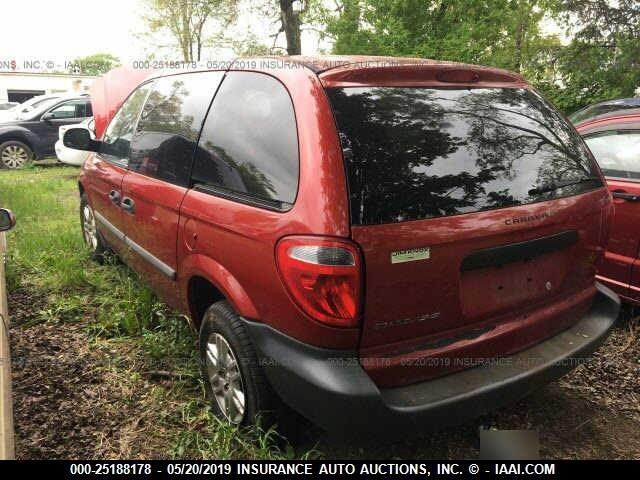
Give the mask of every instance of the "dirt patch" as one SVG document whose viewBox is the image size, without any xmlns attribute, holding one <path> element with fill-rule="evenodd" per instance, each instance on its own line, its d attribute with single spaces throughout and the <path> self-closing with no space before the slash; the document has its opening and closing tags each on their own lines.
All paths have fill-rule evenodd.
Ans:
<svg viewBox="0 0 640 480">
<path fill-rule="evenodd" d="M 66 326 L 41 324 L 29 327 L 16 325 L 11 330 L 12 365 L 17 458 L 31 458 L 36 459 L 93 457 L 102 453 L 98 447 L 99 433 L 109 425 L 99 425 L 96 421 L 102 406 L 96 401 L 99 397 L 98 391 L 103 381 L 96 368 L 97 359 L 87 348 L 87 339 L 78 326 Z"/>
<path fill-rule="evenodd" d="M 19 326 L 34 319 L 37 313 L 43 309 L 47 304 L 46 298 L 39 295 L 34 295 L 26 289 L 18 289 L 9 293 L 9 304 L 12 328 L 13 327 Z"/>
<path fill-rule="evenodd" d="M 17 459 L 140 458 L 147 458 L 160 451 L 160 447 L 145 431 L 145 423 L 154 425 L 154 386 L 139 378 L 122 359 L 119 351 L 96 348 L 84 332 L 85 326 L 78 324 L 28 324 L 32 314 L 45 305 L 42 299 L 30 299 L 25 291 L 10 294 L 9 303 L 12 314 L 11 344 L 16 455 Z"/>
</svg>

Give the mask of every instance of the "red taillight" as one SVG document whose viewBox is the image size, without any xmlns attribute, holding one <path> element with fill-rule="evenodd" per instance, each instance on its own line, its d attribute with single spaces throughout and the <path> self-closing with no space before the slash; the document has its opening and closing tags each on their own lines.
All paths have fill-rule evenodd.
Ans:
<svg viewBox="0 0 640 480">
<path fill-rule="evenodd" d="M 304 312 L 314 319 L 333 326 L 346 327 L 355 327 L 358 323 L 360 311 L 361 276 L 361 265 L 360 254 L 354 245 L 346 241 L 314 237 L 295 236 L 283 239 L 277 244 L 276 255 L 279 272 L 286 288 L 293 299 Z"/>
</svg>

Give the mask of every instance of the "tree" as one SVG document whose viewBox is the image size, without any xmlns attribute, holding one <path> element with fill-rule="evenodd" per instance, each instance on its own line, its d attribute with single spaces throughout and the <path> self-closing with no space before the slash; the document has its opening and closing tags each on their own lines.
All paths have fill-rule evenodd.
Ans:
<svg viewBox="0 0 640 480">
<path fill-rule="evenodd" d="M 242 57 L 261 56 L 265 56 L 272 53 L 271 48 L 261 42 L 255 34 L 250 33 L 245 36 L 237 39 L 232 40 L 231 45 L 235 54 Z"/>
<path fill-rule="evenodd" d="M 556 59 L 562 80 L 559 84 L 546 85 L 542 88 L 564 110 L 570 112 L 592 103 L 608 99 L 632 96 L 640 85 L 640 3 L 636 0 L 620 0 L 613 2 L 606 0 L 562 0 L 557 11 L 557 18 L 566 26 L 568 34 L 572 36 L 572 42 L 559 52 Z"/>
<path fill-rule="evenodd" d="M 301 54 L 301 32 L 300 28 L 301 22 L 301 15 L 308 4 L 308 3 L 301 0 L 278 0 L 280 8 L 281 32 L 284 31 L 287 44 L 287 53 L 290 55 L 297 55 Z M 301 10 L 294 9 L 294 3 L 298 3 L 302 6 Z"/>
<path fill-rule="evenodd" d="M 201 60 L 202 49 L 207 40 L 204 27 L 214 19 L 218 24 L 218 30 L 222 31 L 231 24 L 237 15 L 238 0 L 145 0 L 151 14 L 144 17 L 151 34 L 163 30 L 168 30 L 176 40 L 184 61 L 189 62 Z"/>
<path fill-rule="evenodd" d="M 96 53 L 88 56 L 75 59 L 70 66 L 72 73 L 75 73 L 89 75 L 101 75 L 120 65 L 119 59 L 111 54 L 107 53 Z"/>
<path fill-rule="evenodd" d="M 302 50 L 302 44 L 301 39 L 303 27 L 308 21 L 310 17 L 310 12 L 318 5 L 323 4 L 322 0 L 252 0 L 253 7 L 256 7 L 258 15 L 272 19 L 274 24 L 278 26 L 277 31 L 271 35 L 273 42 L 270 50 L 276 49 L 276 44 L 280 34 L 284 33 L 286 41 L 286 50 L 288 55 L 300 55 Z"/>
<path fill-rule="evenodd" d="M 456 1 L 436 0 L 336 0 L 334 9 L 325 7 L 319 16 L 327 26 L 326 32 L 334 41 L 334 53 L 349 54 L 405 55 L 492 65 L 522 72 L 526 70 L 530 59 L 535 59 L 538 51 L 557 39 L 542 36 L 538 23 L 552 6 L 551 0 L 487 0 L 483 1 L 463 0 Z"/>
<path fill-rule="evenodd" d="M 268 0 L 266 2 L 258 0 L 261 13 L 269 17 L 275 17 L 275 23 L 279 25 L 275 34 L 271 35 L 273 39 L 272 51 L 275 48 L 279 35 L 284 32 L 286 41 L 286 50 L 288 55 L 297 55 L 301 54 L 301 26 L 303 22 L 303 17 L 307 10 L 310 4 L 310 0 Z"/>
<path fill-rule="evenodd" d="M 326 35 L 333 40 L 333 53 L 343 54 L 405 55 L 466 62 L 501 67 L 521 73 L 566 113 L 601 100 L 631 96 L 640 88 L 640 3 L 636 0 L 406 0 L 333 0 L 333 4 L 326 1 L 316 14 L 326 26 Z M 565 43 L 556 35 L 545 33 L 541 27 L 552 18 L 565 32 Z"/>
</svg>

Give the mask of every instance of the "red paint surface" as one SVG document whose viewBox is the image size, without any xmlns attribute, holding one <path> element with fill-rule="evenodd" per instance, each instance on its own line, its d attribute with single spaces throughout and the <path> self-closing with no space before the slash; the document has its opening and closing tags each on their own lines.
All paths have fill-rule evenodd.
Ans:
<svg viewBox="0 0 640 480">
<path fill-rule="evenodd" d="M 605 257 L 598 269 L 598 279 L 604 283 L 630 303 L 640 304 L 640 202 L 632 202 L 618 198 L 613 198 L 614 212 L 611 223 L 609 240 Z M 589 121 L 576 125 L 580 135 L 587 135 L 616 127 L 622 130 L 640 130 L 640 115 L 622 115 L 614 117 Z M 606 178 L 609 191 L 640 195 L 640 182 L 618 178 Z"/>
<path fill-rule="evenodd" d="M 147 275 L 162 298 L 184 312 L 189 312 L 188 281 L 199 276 L 214 284 L 241 316 L 265 323 L 308 344 L 330 348 L 360 350 L 365 368 L 380 386 L 406 384 L 468 366 L 463 364 L 426 366 L 429 359 L 493 357 L 519 351 L 554 334 L 576 321 L 589 306 L 594 294 L 594 262 L 602 255 L 612 199 L 604 188 L 584 194 L 536 204 L 441 218 L 384 225 L 350 227 L 346 180 L 339 138 L 324 88 L 328 86 L 379 85 L 487 86 L 529 88 L 521 77 L 501 70 L 441 62 L 400 59 L 401 66 L 381 66 L 375 57 L 340 57 L 340 66 L 318 75 L 306 68 L 261 60 L 243 60 L 244 69 L 266 73 L 281 81 L 290 94 L 295 109 L 299 143 L 300 173 L 297 200 L 288 212 L 275 212 L 164 183 L 133 173 L 124 174 L 88 161 L 82 177 L 83 186 L 91 190 L 90 200 L 98 210 L 104 209 L 133 239 L 177 271 L 176 283 L 162 279 L 138 258 L 128 256 L 128 262 Z M 308 317 L 290 298 L 278 274 L 275 258 L 276 243 L 287 235 L 315 235 L 353 239 L 362 251 L 364 264 L 363 314 L 359 328 L 335 328 Z M 578 243 L 564 251 L 504 267 L 460 272 L 461 258 L 478 249 L 533 239 L 572 229 L 578 232 Z M 133 197 L 137 206 L 135 217 L 120 217 L 104 202 L 104 196 L 121 178 L 123 195 Z M 431 260 L 390 264 L 390 252 L 429 246 Z M 105 120 L 113 115 L 116 96 L 108 95 L 97 115 Z M 506 225 L 505 219 L 542 213 L 551 213 L 537 221 Z M 375 324 L 407 319 L 405 323 L 378 330 Z M 132 79 L 113 89 L 122 93 L 136 83 Z M 376 65 L 362 68 L 348 62 L 377 61 Z M 416 322 L 410 319 L 437 312 L 439 316 Z M 462 82 L 442 82 L 443 77 Z"/>
<path fill-rule="evenodd" d="M 108 72 L 100 78 L 93 82 L 90 89 L 90 94 L 95 125 L 96 138 L 101 138 L 104 131 L 110 120 L 119 108 L 122 103 L 135 88 L 152 74 L 152 70 L 136 69 L 124 67 L 118 67 Z"/>
</svg>

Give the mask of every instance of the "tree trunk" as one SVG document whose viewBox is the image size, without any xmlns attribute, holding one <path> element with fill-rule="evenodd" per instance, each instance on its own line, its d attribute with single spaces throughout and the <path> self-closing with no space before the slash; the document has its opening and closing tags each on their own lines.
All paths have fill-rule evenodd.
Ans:
<svg viewBox="0 0 640 480">
<path fill-rule="evenodd" d="M 287 51 L 289 55 L 301 55 L 301 41 L 300 20 L 299 13 L 294 11 L 293 6 L 293 0 L 279 0 L 281 13 L 282 27 L 285 33 L 287 44 Z"/>
<path fill-rule="evenodd" d="M 528 2 L 522 2 L 519 7 L 518 18 L 515 35 L 515 47 L 514 70 L 517 72 L 521 72 L 524 55 L 524 51 L 526 46 L 526 37 L 529 23 L 530 9 Z"/>
<path fill-rule="evenodd" d="M 190 25 L 190 12 L 185 2 L 182 6 L 182 34 L 183 42 L 182 40 L 183 59 L 186 63 L 192 61 L 193 57 L 193 52 L 192 37 Z"/>
</svg>

